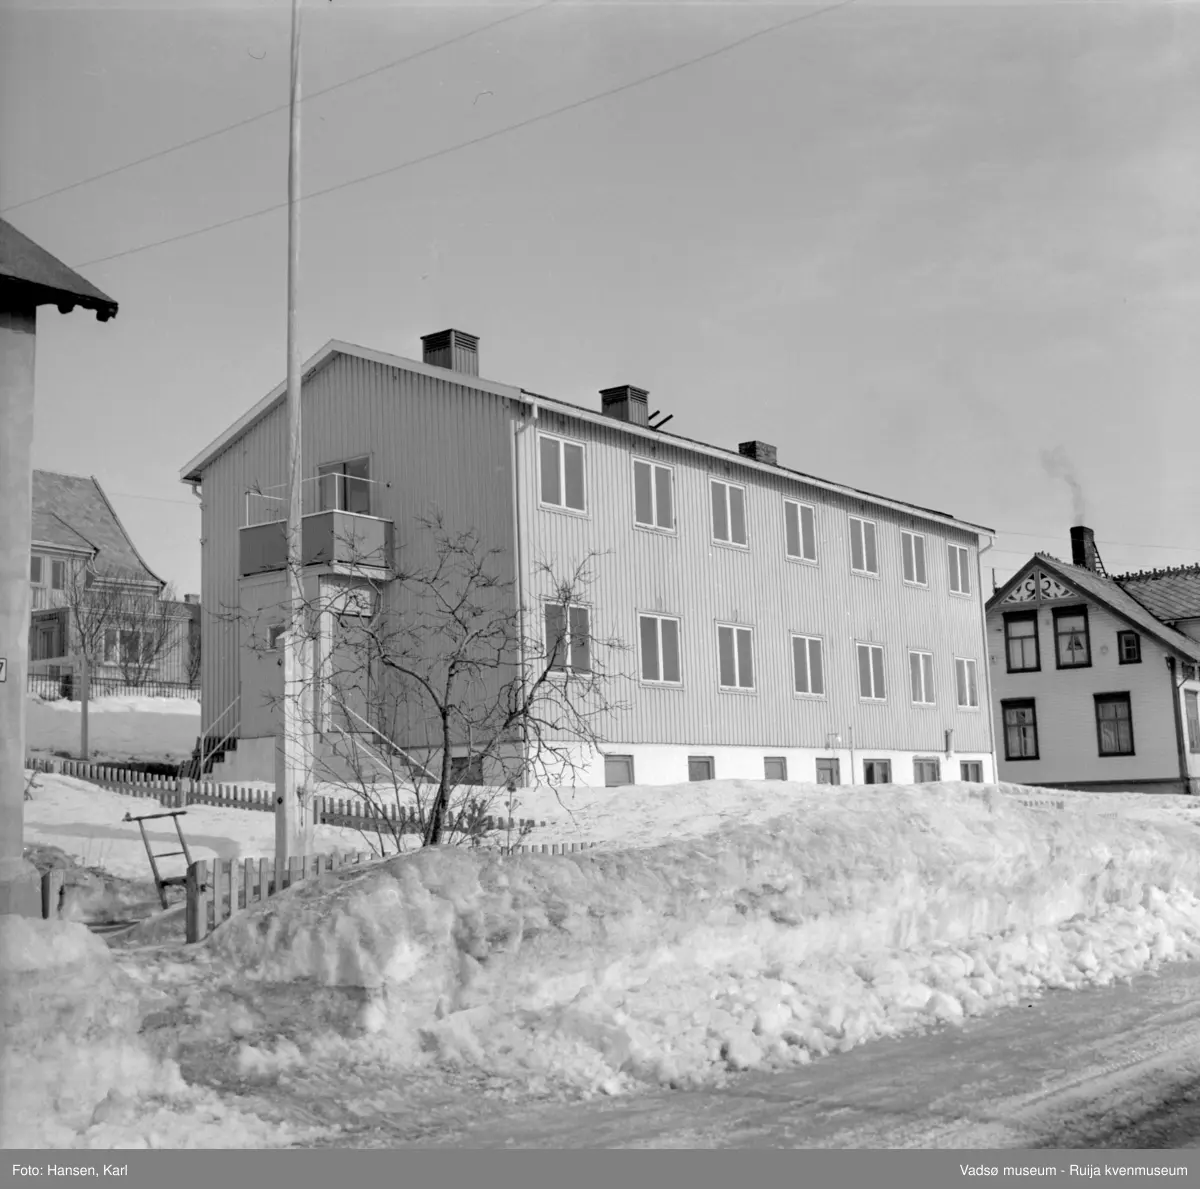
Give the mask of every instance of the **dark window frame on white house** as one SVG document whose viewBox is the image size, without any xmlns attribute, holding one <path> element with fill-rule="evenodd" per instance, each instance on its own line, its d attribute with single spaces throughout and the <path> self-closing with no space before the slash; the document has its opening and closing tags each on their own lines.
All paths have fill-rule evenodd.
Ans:
<svg viewBox="0 0 1200 1189">
<path fill-rule="evenodd" d="M 721 692 L 752 693 L 756 690 L 754 668 L 753 629 L 747 625 L 718 622 L 716 626 L 717 634 L 718 684 Z M 725 633 L 729 633 L 729 647 L 725 648 Z M 734 678 L 732 683 L 726 682 L 729 677 Z M 750 673 L 743 672 L 747 667 Z M 748 676 L 748 682 L 744 680 Z"/>
<path fill-rule="evenodd" d="M 961 710 L 976 710 L 980 708 L 978 673 L 978 662 L 976 658 L 961 657 L 955 656 L 955 673 L 956 707 Z"/>
<path fill-rule="evenodd" d="M 1002 700 L 1001 705 L 1005 752 L 1005 760 L 1011 762 L 1040 760 L 1040 743 L 1036 709 L 1036 700 L 1032 698 Z M 1014 739 L 1019 740 L 1019 747 L 1014 750 L 1013 745 Z M 1025 750 L 1031 740 L 1032 751 Z M 1027 713 L 1029 717 L 1015 717 Z"/>
<path fill-rule="evenodd" d="M 1195 691 L 1189 690 L 1184 692 L 1185 715 L 1188 737 L 1188 750 L 1193 753 L 1200 753 L 1200 695 Z"/>
<path fill-rule="evenodd" d="M 764 761 L 764 780 L 787 781 L 787 758 L 782 756 L 765 756 Z"/>
<path fill-rule="evenodd" d="M 1003 615 L 1005 643 L 1006 665 L 1007 673 L 1039 672 L 1041 668 L 1040 653 L 1040 633 L 1037 610 L 1030 611 L 1007 612 Z M 1029 634 L 1017 634 L 1012 631 L 1012 625 L 1031 623 L 1034 630 Z M 1021 665 L 1013 667 L 1013 643 L 1019 644 Z M 1025 646 L 1031 639 L 1033 643 L 1033 665 L 1024 664 L 1028 659 L 1028 652 Z"/>
<path fill-rule="evenodd" d="M 960 778 L 963 782 L 974 783 L 983 783 L 983 766 L 981 761 L 975 760 L 968 761 L 960 761 Z"/>
<path fill-rule="evenodd" d="M 585 605 L 545 601 L 543 619 L 547 667 L 553 673 L 592 673 L 591 654 L 590 608 Z"/>
<path fill-rule="evenodd" d="M 451 756 L 449 777 L 453 785 L 483 786 L 484 782 L 483 773 L 483 755 L 469 755 Z"/>
<path fill-rule="evenodd" d="M 674 533 L 676 528 L 674 489 L 674 467 L 650 459 L 635 457 L 633 463 L 634 519 L 636 527 L 663 533 Z"/>
<path fill-rule="evenodd" d="M 65 559 L 51 559 L 51 578 L 50 585 L 52 590 L 60 591 L 65 590 L 66 586 L 67 563 Z"/>
<path fill-rule="evenodd" d="M 805 698 L 825 698 L 823 638 L 794 633 L 791 636 L 793 679 L 793 692 L 795 696 Z"/>
<path fill-rule="evenodd" d="M 747 487 L 722 479 L 710 478 L 710 512 L 712 540 L 716 543 L 739 549 L 748 549 Z M 736 533 L 739 519 L 741 535 L 739 540 Z"/>
<path fill-rule="evenodd" d="M 541 507 L 570 514 L 582 515 L 587 513 L 586 448 L 583 442 L 557 434 L 538 432 L 538 467 L 539 501 Z M 568 458 L 578 460 L 577 491 L 572 491 L 572 468 L 568 466 Z M 553 475 L 547 466 L 553 456 Z M 578 503 L 568 502 L 573 497 L 577 497 Z"/>
<path fill-rule="evenodd" d="M 1092 667 L 1092 656 L 1089 618 L 1087 604 L 1063 608 L 1054 608 L 1052 612 L 1054 635 L 1056 668 L 1060 670 L 1067 669 L 1082 669 Z M 1087 658 L 1083 661 L 1070 661 L 1063 664 L 1063 639 L 1067 638 L 1069 644 L 1071 637 L 1078 635 L 1078 630 L 1069 628 L 1065 630 L 1060 627 L 1062 620 L 1081 618 L 1083 622 L 1082 631 L 1082 643 Z"/>
<path fill-rule="evenodd" d="M 909 649 L 910 697 L 914 706 L 931 707 L 936 705 L 933 668 L 933 652 L 921 649 Z"/>
<path fill-rule="evenodd" d="M 788 560 L 813 565 L 818 563 L 815 526 L 815 506 L 790 498 L 784 498 L 785 533 L 785 555 Z"/>
<path fill-rule="evenodd" d="M 639 676 L 643 683 L 657 686 L 682 687 L 682 630 L 680 617 L 654 612 L 638 612 Z M 649 649 L 651 630 L 653 635 L 653 649 Z M 672 644 L 670 638 L 673 633 L 674 639 Z"/>
<path fill-rule="evenodd" d="M 627 787 L 635 784 L 634 773 L 634 757 L 630 755 L 612 755 L 606 754 L 604 758 L 605 764 L 605 787 Z"/>
<path fill-rule="evenodd" d="M 940 758 L 936 756 L 918 756 L 913 758 L 914 776 L 914 784 L 938 783 L 941 778 Z"/>
<path fill-rule="evenodd" d="M 1135 756 L 1131 695 L 1128 691 L 1093 694 L 1096 723 L 1098 755 L 1102 758 Z M 1119 711 L 1123 709 L 1125 713 L 1105 714 L 1106 710 Z"/>
<path fill-rule="evenodd" d="M 370 455 L 360 455 L 350 458 L 321 464 L 317 467 L 318 511 L 338 511 L 367 516 L 372 516 Z"/>
<path fill-rule="evenodd" d="M 849 515 L 849 523 L 851 572 L 857 575 L 876 578 L 880 576 L 878 549 L 878 522 L 854 515 Z"/>
<path fill-rule="evenodd" d="M 715 761 L 713 756 L 696 756 L 687 756 L 689 782 L 697 782 L 715 779 Z"/>
<path fill-rule="evenodd" d="M 1117 632 L 1117 641 L 1119 665 L 1142 663 L 1140 634 L 1132 630 L 1123 630 Z"/>
<path fill-rule="evenodd" d="M 928 576 L 926 560 L 926 535 L 910 530 L 901 530 L 903 582 L 907 585 L 922 588 L 928 588 Z"/>
<path fill-rule="evenodd" d="M 970 551 L 967 547 L 949 543 L 947 549 L 947 555 L 949 574 L 949 588 L 951 593 L 966 597 L 972 596 L 971 576 L 969 567 L 970 557 Z"/>
<path fill-rule="evenodd" d="M 877 643 L 855 641 L 859 696 L 860 701 L 879 703 L 886 702 L 886 682 L 884 674 L 884 645 Z M 864 652 L 866 656 L 866 666 L 864 669 Z"/>
<path fill-rule="evenodd" d="M 269 626 L 267 636 L 267 646 L 269 651 L 276 651 L 282 649 L 282 640 L 286 630 L 286 625 L 279 624 Z"/>
<path fill-rule="evenodd" d="M 45 559 L 40 555 L 36 554 L 32 554 L 30 560 L 30 582 L 32 586 L 41 587 L 45 585 Z"/>
<path fill-rule="evenodd" d="M 863 783 L 869 785 L 892 784 L 891 759 L 884 759 L 864 758 L 863 763 Z"/>
</svg>

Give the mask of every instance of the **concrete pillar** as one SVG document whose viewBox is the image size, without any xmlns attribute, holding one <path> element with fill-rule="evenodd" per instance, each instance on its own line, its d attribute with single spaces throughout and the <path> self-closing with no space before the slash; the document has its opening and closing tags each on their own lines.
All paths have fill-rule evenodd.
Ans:
<svg viewBox="0 0 1200 1189">
<path fill-rule="evenodd" d="M 0 912 L 41 917 L 40 882 L 36 869 L 23 858 L 23 814 L 26 696 L 30 610 L 30 567 L 32 500 L 32 458 L 36 313 L 34 305 L 18 306 L 0 304 L 0 657 L 6 661 L 4 682 L 0 683 Z"/>
</svg>

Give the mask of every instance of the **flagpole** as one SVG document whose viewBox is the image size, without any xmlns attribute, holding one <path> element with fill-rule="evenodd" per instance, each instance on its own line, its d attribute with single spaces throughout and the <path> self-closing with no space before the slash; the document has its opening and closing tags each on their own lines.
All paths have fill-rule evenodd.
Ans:
<svg viewBox="0 0 1200 1189">
<path fill-rule="evenodd" d="M 283 656 L 284 681 L 281 736 L 277 753 L 276 808 L 276 858 L 286 860 L 305 853 L 310 828 L 308 798 L 308 718 L 304 704 L 309 691 L 302 574 L 302 431 L 299 348 L 296 317 L 299 262 L 300 101 L 301 85 L 301 0 L 292 0 L 288 176 L 287 353 L 286 403 L 288 452 L 287 557 L 287 614 Z"/>
</svg>

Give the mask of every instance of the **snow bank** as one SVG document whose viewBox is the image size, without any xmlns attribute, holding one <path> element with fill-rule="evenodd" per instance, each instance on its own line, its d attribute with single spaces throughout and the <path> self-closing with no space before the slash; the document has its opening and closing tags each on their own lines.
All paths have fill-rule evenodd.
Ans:
<svg viewBox="0 0 1200 1189">
<path fill-rule="evenodd" d="M 186 1085 L 175 1062 L 152 1055 L 137 1036 L 143 1012 L 154 995 L 117 968 L 104 942 L 77 924 L 1 915 L 0 920 L 0 1007 L 4 1060 L 0 1064 L 0 1146 L 5 1148 L 120 1147 L 258 1147 L 279 1142 L 278 1126 L 228 1109 L 212 1092 Z"/>
<path fill-rule="evenodd" d="M 224 924 L 207 942 L 214 975 L 264 1004 L 297 983 L 368 989 L 356 1026 L 335 1030 L 317 1016 L 288 1042 L 240 1023 L 239 1073 L 268 1080 L 316 1069 L 467 1063 L 499 1076 L 543 1077 L 614 1094 L 638 1081 L 680 1086 L 721 1080 L 729 1071 L 801 1063 L 884 1036 L 951 1022 L 1050 988 L 1109 982 L 1171 958 L 1200 955 L 1200 839 L 1192 822 L 1104 813 L 1102 799 L 1071 796 L 1068 811 L 1029 809 L 1014 800 L 1018 787 L 961 784 L 863 789 L 715 781 L 673 788 L 606 790 L 606 822 L 624 824 L 626 841 L 687 809 L 671 827 L 690 837 L 641 848 L 508 858 L 451 848 L 417 852 L 300 886 Z"/>
<path fill-rule="evenodd" d="M 191 755 L 200 732 L 200 702 L 192 699 L 144 697 L 111 697 L 89 701 L 89 751 L 108 759 L 178 760 Z M 75 757 L 79 755 L 81 718 L 80 703 L 63 700 L 47 700 L 32 695 L 27 698 L 26 746 L 29 751 L 66 752 Z"/>
</svg>

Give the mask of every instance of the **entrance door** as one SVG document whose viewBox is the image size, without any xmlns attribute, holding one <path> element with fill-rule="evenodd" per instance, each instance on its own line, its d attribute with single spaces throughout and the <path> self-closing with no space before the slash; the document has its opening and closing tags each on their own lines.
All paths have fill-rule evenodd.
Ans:
<svg viewBox="0 0 1200 1189">
<path fill-rule="evenodd" d="M 817 758 L 816 763 L 817 784 L 840 785 L 840 777 L 839 760 L 835 758 Z"/>
</svg>

